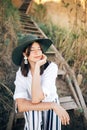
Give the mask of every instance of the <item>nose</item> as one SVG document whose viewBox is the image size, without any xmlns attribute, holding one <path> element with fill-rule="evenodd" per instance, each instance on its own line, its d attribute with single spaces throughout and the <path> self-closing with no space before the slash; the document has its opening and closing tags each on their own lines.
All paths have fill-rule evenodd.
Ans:
<svg viewBox="0 0 87 130">
<path fill-rule="evenodd" d="M 37 49 L 32 51 L 32 52 L 36 54 L 38 53 L 38 54 L 42 52 L 41 50 Z"/>
<path fill-rule="evenodd" d="M 40 55 L 42 52 L 43 51 L 35 50 L 34 54 L 36 55 Z"/>
</svg>

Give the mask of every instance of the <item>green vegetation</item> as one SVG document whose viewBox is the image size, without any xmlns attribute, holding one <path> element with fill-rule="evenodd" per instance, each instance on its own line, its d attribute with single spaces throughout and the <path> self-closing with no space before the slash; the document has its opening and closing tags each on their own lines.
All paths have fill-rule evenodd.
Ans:
<svg viewBox="0 0 87 130">
<path fill-rule="evenodd" d="M 20 24 L 19 19 L 20 19 L 18 10 L 12 5 L 11 0 L 1 0 L 0 3 L 0 125 L 0 129 L 6 130 L 6 126 L 8 121 L 8 119 L 10 112 L 13 108 L 13 91 L 14 87 L 13 84 L 13 80 L 12 80 L 14 76 L 13 72 L 14 72 L 12 68 L 13 67 L 11 63 L 11 55 L 13 47 L 15 47 L 15 46 L 17 42 L 17 33 L 19 32 L 20 28 Z"/>
<path fill-rule="evenodd" d="M 45 6 L 41 4 L 40 5 L 34 4 L 33 7 L 33 12 L 31 12 L 31 17 L 33 17 L 33 19 L 37 22 L 39 26 L 43 31 L 53 42 L 55 46 L 59 51 L 65 59 L 69 65 L 73 68 L 76 74 L 77 74 L 81 73 L 85 78 L 84 77 L 84 82 L 87 74 L 87 30 L 83 27 L 78 27 L 76 23 L 75 24 L 74 26 L 73 24 L 73 28 L 72 30 L 68 29 L 65 28 L 58 25 L 54 25 L 51 21 L 52 20 L 47 19 L 46 15 L 47 11 L 46 6 Z M 69 4 L 70 3 L 65 3 L 63 0 L 62 2 L 65 8 L 68 8 Z M 76 1 L 76 8 L 78 3 Z M 76 16 L 76 22 L 77 20 L 77 14 Z M 85 13 L 84 16 L 85 18 Z M 85 26 L 85 24 L 83 25 Z M 40 12 L 42 13 L 39 13 Z"/>
<path fill-rule="evenodd" d="M 56 47 L 61 53 L 66 60 L 69 64 L 71 66 L 75 68 L 73 69 L 77 72 L 75 73 L 83 73 L 87 74 L 87 50 L 86 52 L 87 48 L 87 33 L 86 31 L 81 29 L 81 30 L 78 29 L 74 31 L 75 30 L 71 30 L 70 33 L 67 29 L 66 31 L 65 28 L 61 28 L 59 25 L 59 27 L 52 24 L 38 24 L 43 31 L 44 31 L 47 36 L 53 40 L 54 44 Z"/>
<path fill-rule="evenodd" d="M 32 13 L 31 17 L 37 21 L 39 22 L 40 20 L 42 22 L 47 21 L 46 16 L 46 8 L 43 4 L 39 4 L 39 5 L 35 3 L 32 3 L 35 5 L 32 7 L 34 11 L 32 11 Z M 38 20 L 38 18 L 39 18 L 39 19 Z"/>
<path fill-rule="evenodd" d="M 1 0 L 0 5 L 0 25 L 1 25 L 0 29 L 2 33 L 1 37 L 0 41 L 0 43 L 3 43 L 1 44 L 5 43 L 5 45 L 6 45 L 10 44 L 10 40 L 12 45 L 13 44 L 17 43 L 16 42 L 17 36 L 16 34 L 18 31 L 20 26 L 19 25 L 19 19 L 20 19 L 18 10 L 12 5 L 11 0 Z M 1 40 L 2 38 L 4 41 Z"/>
</svg>

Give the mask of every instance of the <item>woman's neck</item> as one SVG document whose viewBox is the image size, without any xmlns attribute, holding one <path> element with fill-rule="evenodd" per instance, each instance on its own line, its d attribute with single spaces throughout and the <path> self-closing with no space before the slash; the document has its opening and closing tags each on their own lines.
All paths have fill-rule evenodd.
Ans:
<svg viewBox="0 0 87 130">
<path fill-rule="evenodd" d="M 32 76 L 33 75 L 35 68 L 36 63 L 30 63 L 30 68 Z"/>
</svg>

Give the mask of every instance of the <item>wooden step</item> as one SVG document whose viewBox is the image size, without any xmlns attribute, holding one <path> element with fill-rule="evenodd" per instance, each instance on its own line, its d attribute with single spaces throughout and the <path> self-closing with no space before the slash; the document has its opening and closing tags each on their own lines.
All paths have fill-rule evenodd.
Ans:
<svg viewBox="0 0 87 130">
<path fill-rule="evenodd" d="M 20 30 L 29 34 L 40 35 L 42 34 L 38 31 L 30 30 L 24 29 L 22 29 Z"/>
<path fill-rule="evenodd" d="M 29 23 L 33 24 L 33 21 L 29 19 L 20 19 L 20 21 L 25 23 Z"/>
<path fill-rule="evenodd" d="M 23 28 L 28 30 L 28 29 L 36 31 L 38 31 L 38 29 L 32 26 L 23 26 L 25 25 L 21 26 Z"/>
<path fill-rule="evenodd" d="M 63 108 L 67 109 L 65 110 L 78 109 L 78 107 L 74 100 L 71 96 L 65 96 L 67 97 L 63 97 L 59 98 L 61 106 L 63 106 Z"/>
<path fill-rule="evenodd" d="M 31 2 L 31 0 L 27 1 L 25 1 L 19 9 L 19 11 L 26 13 L 27 10 Z"/>
<path fill-rule="evenodd" d="M 60 69 L 58 69 L 58 75 L 65 75 L 66 73 L 66 72 Z"/>
<path fill-rule="evenodd" d="M 56 53 L 53 51 L 47 51 L 46 54 L 47 56 L 51 55 L 55 55 Z"/>
</svg>

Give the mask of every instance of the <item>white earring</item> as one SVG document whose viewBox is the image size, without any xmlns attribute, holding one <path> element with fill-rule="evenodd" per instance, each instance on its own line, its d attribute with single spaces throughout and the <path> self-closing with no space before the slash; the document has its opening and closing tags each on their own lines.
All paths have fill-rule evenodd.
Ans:
<svg viewBox="0 0 87 130">
<path fill-rule="evenodd" d="M 26 56 L 24 56 L 24 64 L 28 64 L 28 61 Z"/>
</svg>

